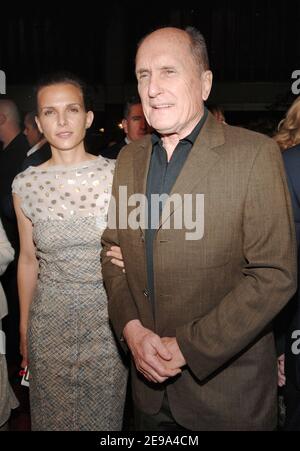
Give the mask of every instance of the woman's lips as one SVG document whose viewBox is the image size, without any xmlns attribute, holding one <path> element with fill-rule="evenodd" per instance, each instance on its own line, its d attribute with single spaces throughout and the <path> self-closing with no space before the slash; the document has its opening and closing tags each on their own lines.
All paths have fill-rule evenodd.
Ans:
<svg viewBox="0 0 300 451">
<path fill-rule="evenodd" d="M 73 132 L 61 132 L 55 135 L 59 137 L 59 138 L 66 139 L 70 138 L 72 136 Z"/>
</svg>

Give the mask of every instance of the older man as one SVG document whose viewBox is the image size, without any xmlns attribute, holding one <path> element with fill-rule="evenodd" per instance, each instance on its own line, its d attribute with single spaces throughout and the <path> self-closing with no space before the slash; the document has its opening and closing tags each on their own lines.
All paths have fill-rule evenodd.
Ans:
<svg viewBox="0 0 300 451">
<path fill-rule="evenodd" d="M 156 132 L 150 137 L 128 145 L 120 154 L 116 167 L 113 190 L 118 221 L 104 232 L 103 273 L 109 296 L 109 313 L 119 340 L 130 349 L 133 364 L 132 379 L 133 396 L 137 414 L 136 427 L 142 430 L 273 430 L 276 425 L 276 394 L 277 382 L 276 357 L 271 323 L 273 318 L 287 302 L 296 289 L 296 268 L 294 228 L 288 192 L 280 152 L 272 140 L 258 134 L 218 123 L 203 105 L 210 93 L 212 81 L 204 38 L 196 29 L 162 28 L 145 37 L 139 45 L 136 57 L 136 74 L 145 117 Z M 132 194 L 145 195 L 146 219 L 137 226 L 131 222 L 135 212 Z M 120 245 L 127 273 L 110 263 L 110 257 L 106 253 L 112 245 Z M 124 226 L 124 198 L 127 202 L 128 227 Z M 162 197 L 157 205 L 157 195 L 171 195 Z"/>
</svg>

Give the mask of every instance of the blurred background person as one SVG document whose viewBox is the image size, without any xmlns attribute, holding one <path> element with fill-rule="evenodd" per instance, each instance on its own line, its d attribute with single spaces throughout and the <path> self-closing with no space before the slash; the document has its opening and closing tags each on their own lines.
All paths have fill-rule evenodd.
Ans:
<svg viewBox="0 0 300 451">
<path fill-rule="evenodd" d="M 36 112 L 32 111 L 26 114 L 24 120 L 24 133 L 31 148 L 30 148 L 24 161 L 22 167 L 23 170 L 30 166 L 37 166 L 41 164 L 50 159 L 51 155 L 51 150 L 49 145 L 43 135 L 39 130 L 37 124 L 35 120 Z"/>
<path fill-rule="evenodd" d="M 211 104 L 208 109 L 211 112 L 218 122 L 225 124 L 226 124 L 224 109 L 219 105 L 217 105 Z"/>
<path fill-rule="evenodd" d="M 299 289 L 286 307 L 277 318 L 278 351 L 280 355 L 278 361 L 278 370 L 279 386 L 284 387 L 283 392 L 285 406 L 286 408 L 284 430 L 291 431 L 300 431 L 300 342 L 297 349 L 296 343 L 297 335 L 296 331 L 300 331 L 300 290 Z M 291 196 L 296 232 L 298 252 L 298 288 L 300 279 L 300 255 L 299 251 L 300 241 L 300 96 L 293 103 L 286 114 L 285 118 L 279 123 L 278 131 L 274 138 L 283 152 L 283 158 L 287 175 L 287 179 Z"/>
<path fill-rule="evenodd" d="M 278 126 L 278 130 L 274 137 L 282 151 L 292 147 L 300 143 L 300 96 L 295 99 L 285 116 L 280 122 Z"/>
<path fill-rule="evenodd" d="M 16 219 L 12 199 L 11 186 L 14 178 L 22 169 L 23 162 L 29 149 L 29 145 L 25 136 L 21 131 L 20 113 L 15 102 L 9 99 L 0 99 L 0 140 L 3 144 L 3 148 L 0 152 L 0 217 L 7 236 L 11 244 L 15 251 L 15 258 L 9 265 L 5 273 L 1 278 L 1 281 L 7 298 L 9 314 L 3 322 L 3 328 L 5 329 L 7 338 L 7 357 L 9 361 L 16 362 L 19 358 L 19 304 L 17 286 L 17 261 L 19 250 L 19 239 Z"/>
<path fill-rule="evenodd" d="M 2 329 L 2 319 L 8 314 L 7 304 L 5 294 L 0 283 L 0 431 L 8 430 L 8 420 L 10 416 L 11 410 L 16 408 L 19 404 L 8 381 L 7 365 L 5 355 L 5 335 Z M 0 220 L 0 274 L 2 275 L 5 271 L 8 265 L 14 259 L 14 251 L 9 241 L 8 240 Z"/>
<path fill-rule="evenodd" d="M 122 123 L 122 127 L 126 136 L 120 141 L 116 143 L 104 150 L 99 153 L 104 157 L 112 159 L 116 159 L 120 151 L 125 145 L 142 138 L 142 137 L 150 132 L 150 128 L 145 118 L 140 99 L 136 96 L 129 99 L 126 103 L 124 109 Z"/>
</svg>

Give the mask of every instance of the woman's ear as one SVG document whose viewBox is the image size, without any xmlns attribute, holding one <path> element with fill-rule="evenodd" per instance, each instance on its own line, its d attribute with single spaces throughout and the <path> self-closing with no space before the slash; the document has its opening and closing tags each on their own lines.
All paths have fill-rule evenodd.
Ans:
<svg viewBox="0 0 300 451">
<path fill-rule="evenodd" d="M 94 113 L 92 111 L 88 111 L 86 117 L 86 129 L 90 128 L 91 124 L 92 125 L 94 118 Z"/>
</svg>

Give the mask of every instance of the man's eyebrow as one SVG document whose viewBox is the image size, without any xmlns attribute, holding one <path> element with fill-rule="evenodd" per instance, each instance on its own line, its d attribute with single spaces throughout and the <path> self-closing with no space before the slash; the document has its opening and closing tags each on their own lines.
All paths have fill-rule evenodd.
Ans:
<svg viewBox="0 0 300 451">
<path fill-rule="evenodd" d="M 145 72 L 149 72 L 149 69 L 143 68 L 141 68 L 137 70 L 136 73 L 137 74 L 139 74 Z"/>
<path fill-rule="evenodd" d="M 163 65 L 158 67 L 158 70 L 166 70 L 171 69 L 175 70 L 176 69 L 176 65 L 169 64 L 167 65 Z M 136 74 L 144 73 L 145 72 L 149 73 L 150 71 L 150 70 L 145 68 L 141 68 L 136 71 Z"/>
<path fill-rule="evenodd" d="M 160 69 L 161 70 L 174 69 L 177 67 L 174 65 L 163 65 L 165 66 L 161 66 Z"/>
</svg>

